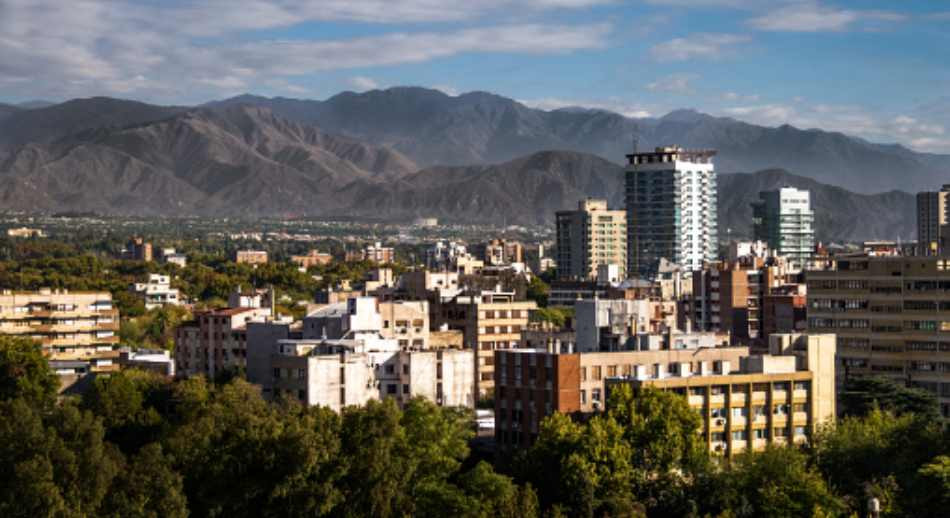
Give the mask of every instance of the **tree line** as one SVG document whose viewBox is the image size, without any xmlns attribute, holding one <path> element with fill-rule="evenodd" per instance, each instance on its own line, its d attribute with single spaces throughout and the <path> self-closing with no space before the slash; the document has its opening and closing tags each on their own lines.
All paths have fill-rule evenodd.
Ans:
<svg viewBox="0 0 950 518">
<path fill-rule="evenodd" d="M 493 465 L 471 451 L 469 444 L 474 434 L 470 410 L 439 407 L 422 399 L 413 399 L 401 409 L 391 400 L 346 409 L 340 414 L 288 400 L 266 402 L 255 387 L 239 379 L 216 383 L 201 378 L 173 381 L 145 371 L 128 370 L 96 379 L 89 390 L 79 398 L 57 398 L 58 379 L 51 373 L 39 347 L 27 340 L 0 337 L 0 464 L 0 516 L 150 517 L 339 516 L 586 517 L 625 516 L 761 517 L 863 516 L 868 497 L 880 498 L 883 516 L 943 516 L 950 499 L 950 437 L 938 420 L 895 406 L 885 410 L 872 404 L 865 415 L 853 415 L 819 431 L 806 446 L 775 447 L 726 459 L 710 455 L 699 435 L 700 419 L 681 395 L 648 390 L 636 397 L 628 390 L 613 391 L 608 411 L 581 422 L 558 413 L 544 420 L 535 446 L 516 454 L 500 456 Z"/>
</svg>

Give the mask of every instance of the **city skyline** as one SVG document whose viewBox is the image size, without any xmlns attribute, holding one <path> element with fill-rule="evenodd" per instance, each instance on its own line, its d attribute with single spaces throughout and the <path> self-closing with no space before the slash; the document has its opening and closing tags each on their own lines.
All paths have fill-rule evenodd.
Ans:
<svg viewBox="0 0 950 518">
<path fill-rule="evenodd" d="M 147 2 L 83 2 L 68 10 L 48 2 L 3 1 L 0 28 L 8 36 L 0 41 L 0 101 L 19 102 L 105 95 L 166 104 L 195 104 L 246 92 L 274 96 L 322 99 L 344 90 L 362 91 L 399 85 L 428 86 L 453 95 L 476 90 L 492 91 L 543 109 L 578 106 L 606 109 L 634 117 L 657 116 L 684 107 L 770 126 L 785 124 L 843 132 L 878 142 L 897 142 L 919 151 L 950 152 L 950 101 L 944 93 L 950 81 L 945 56 L 921 50 L 946 47 L 950 11 L 930 3 L 703 0 L 650 0 L 639 2 L 600 0 L 494 0 L 475 4 L 418 0 L 393 4 L 368 1 L 321 3 L 318 9 L 299 2 L 177 2 L 160 6 Z"/>
</svg>

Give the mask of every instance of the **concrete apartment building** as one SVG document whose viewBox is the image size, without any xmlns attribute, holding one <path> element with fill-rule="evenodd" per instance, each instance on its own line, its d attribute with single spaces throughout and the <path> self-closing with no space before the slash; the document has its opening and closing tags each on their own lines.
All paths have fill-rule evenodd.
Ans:
<svg viewBox="0 0 950 518">
<path fill-rule="evenodd" d="M 778 334 L 770 337 L 770 354 L 742 357 L 737 371 L 731 371 L 732 364 L 710 372 L 680 370 L 667 376 L 633 376 L 613 378 L 607 381 L 607 393 L 619 385 L 630 385 L 635 395 L 646 386 L 675 392 L 686 397 L 690 406 L 702 415 L 703 425 L 700 432 L 711 451 L 729 456 L 751 449 L 760 451 L 770 444 L 804 443 L 808 440 L 821 424 L 832 421 L 835 417 L 835 335 Z"/>
<path fill-rule="evenodd" d="M 809 191 L 788 187 L 784 187 L 776 190 L 759 192 L 760 200 L 752 203 L 753 215 L 753 231 L 754 239 L 764 241 L 775 255 L 785 257 L 798 269 L 802 268 L 814 254 L 815 245 L 814 212 L 811 208 Z"/>
<path fill-rule="evenodd" d="M 494 387 L 494 350 L 517 348 L 520 342 L 522 329 L 527 327 L 530 313 L 538 308 L 534 301 L 517 301 L 512 292 L 484 291 L 478 294 L 468 295 L 458 295 L 449 302 L 440 305 L 438 319 L 436 325 L 446 324 L 449 328 L 463 331 L 465 348 L 475 351 L 474 364 L 474 381 L 479 398 L 491 397 Z"/>
<path fill-rule="evenodd" d="M 310 250 L 307 254 L 301 255 L 291 255 L 291 262 L 295 263 L 301 268 L 307 269 L 313 266 L 317 266 L 326 265 L 332 262 L 333 258 L 331 254 L 321 252 L 317 250 Z"/>
<path fill-rule="evenodd" d="M 950 184 L 944 184 L 939 192 L 919 192 L 916 197 L 917 213 L 917 235 L 919 254 L 929 256 L 944 255 L 949 244 L 947 240 L 950 235 L 948 216 L 948 195 L 950 195 Z"/>
<path fill-rule="evenodd" d="M 196 312 L 193 321 L 184 323 L 175 330 L 175 363 L 177 375 L 181 377 L 204 375 L 211 379 L 222 372 L 232 369 L 246 369 L 247 345 L 247 336 L 246 327 L 249 322 L 267 320 L 271 314 L 271 308 L 251 307 L 232 307 Z"/>
<path fill-rule="evenodd" d="M 513 263 L 525 263 L 524 245 L 520 242 L 500 239 L 494 239 L 486 243 L 483 243 L 475 247 L 474 251 L 475 255 L 483 261 L 485 265 L 492 266 L 500 266 L 509 265 Z"/>
<path fill-rule="evenodd" d="M 696 328 L 709 331 L 718 330 L 730 333 L 734 341 L 747 343 L 764 340 L 762 310 L 765 298 L 774 287 L 784 284 L 785 276 L 782 268 L 771 264 L 768 260 L 759 257 L 747 256 L 735 261 L 719 261 L 707 264 L 703 269 L 693 272 L 693 286 L 686 304 L 685 316 L 691 318 Z"/>
<path fill-rule="evenodd" d="M 442 347 L 449 343 L 440 336 L 430 338 L 425 318 L 428 312 L 424 302 L 380 302 L 373 297 L 354 298 L 341 305 L 323 308 L 305 318 L 299 326 L 287 322 L 257 322 L 249 324 L 248 380 L 261 385 L 265 397 L 273 397 L 284 393 L 311 405 L 325 405 L 336 410 L 351 404 L 363 404 L 370 399 L 394 398 L 401 404 L 416 396 L 425 397 L 443 406 L 474 406 L 474 351 Z M 400 338 L 414 332 L 422 333 L 414 348 L 410 339 Z M 436 348 L 427 349 L 431 342 L 437 342 Z M 455 340 L 455 345 L 461 346 L 461 340 Z M 410 340 L 408 346 L 400 340 Z"/>
<path fill-rule="evenodd" d="M 578 209 L 574 211 L 557 211 L 556 216 L 556 255 L 558 278 L 563 279 L 586 280 L 596 277 L 599 265 L 614 264 L 626 269 L 627 257 L 627 226 L 626 215 L 623 210 L 608 210 L 606 200 L 589 198 L 578 202 Z"/>
<path fill-rule="evenodd" d="M 123 253 L 124 258 L 141 261 L 150 262 L 153 258 L 153 248 L 151 243 L 147 242 L 146 243 L 142 237 L 134 237 L 129 240 Z"/>
<path fill-rule="evenodd" d="M 395 249 L 391 247 L 384 247 L 381 242 L 375 242 L 374 244 L 366 246 L 363 250 L 351 251 L 346 252 L 345 257 L 345 261 L 372 261 L 381 264 L 389 264 L 395 262 Z"/>
<path fill-rule="evenodd" d="M 938 397 L 941 415 L 950 418 L 950 260 L 939 257 L 871 257 L 863 256 L 837 257 L 829 262 L 827 270 L 811 270 L 806 272 L 808 310 L 808 330 L 815 332 L 832 332 L 838 335 L 838 377 L 839 387 L 848 377 L 867 375 L 882 376 L 928 390 Z"/>
<path fill-rule="evenodd" d="M 672 301 L 662 301 L 646 299 L 632 300 L 619 299 L 613 300 L 603 299 L 577 301 L 574 306 L 575 312 L 574 324 L 576 331 L 577 353 L 629 350 L 633 348 L 638 335 L 647 334 L 660 334 L 677 327 L 676 303 Z"/>
<path fill-rule="evenodd" d="M 179 305 L 183 302 L 178 289 L 171 287 L 171 280 L 168 275 L 154 274 L 149 274 L 147 282 L 134 284 L 130 287 L 130 291 L 142 298 L 146 311 L 166 305 Z"/>
<path fill-rule="evenodd" d="M 716 152 L 712 150 L 687 150 L 676 147 L 658 147 L 652 152 L 627 154 L 628 164 L 626 175 L 626 195 L 628 260 L 627 275 L 651 276 L 656 273 L 661 258 L 682 266 L 685 270 L 699 270 L 705 262 L 715 260 L 718 254 L 717 213 L 717 181 L 712 159 Z"/>
<path fill-rule="evenodd" d="M 602 410 L 606 401 L 605 380 L 619 376 L 631 376 L 641 380 L 650 377 L 662 378 L 694 373 L 730 372 L 730 366 L 738 366 L 741 358 L 749 354 L 748 347 L 709 347 L 691 346 L 688 340 L 681 344 L 684 349 L 641 350 L 595 353 L 579 353 L 567 347 L 559 348 L 499 350 L 495 352 L 495 419 L 496 445 L 502 449 L 530 446 L 536 438 L 541 420 L 555 412 L 576 415 Z"/>
<path fill-rule="evenodd" d="M 268 255 L 267 251 L 257 250 L 239 250 L 235 252 L 235 262 L 241 264 L 252 264 L 250 265 L 265 264 L 268 262 Z"/>
<path fill-rule="evenodd" d="M 0 292 L 0 334 L 30 338 L 40 343 L 55 372 L 61 376 L 62 388 L 66 388 L 86 374 L 100 372 L 109 372 L 119 369 L 115 361 L 118 357 L 118 352 L 114 350 L 119 341 L 118 334 L 120 319 L 118 309 L 114 308 L 111 294 L 107 292 L 72 292 L 65 290 L 42 289 L 35 292 L 15 292 L 7 289 Z"/>
</svg>

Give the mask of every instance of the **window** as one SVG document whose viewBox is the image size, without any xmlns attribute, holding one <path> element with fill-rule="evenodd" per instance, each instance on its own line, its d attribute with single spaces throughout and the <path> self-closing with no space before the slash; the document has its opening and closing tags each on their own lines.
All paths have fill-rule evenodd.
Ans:
<svg viewBox="0 0 950 518">
<path fill-rule="evenodd" d="M 580 377 L 581 381 L 587 381 L 587 371 L 586 367 L 581 367 L 580 370 Z"/>
<path fill-rule="evenodd" d="M 394 374 L 395 370 L 394 365 L 388 364 L 386 365 L 385 366 L 385 373 L 388 374 Z"/>
<path fill-rule="evenodd" d="M 711 438 L 712 442 L 724 442 L 725 440 L 725 433 L 723 432 L 714 432 L 711 434 Z"/>
<path fill-rule="evenodd" d="M 722 407 L 715 407 L 711 408 L 710 415 L 714 418 L 722 418 L 726 417 L 727 410 Z"/>
<path fill-rule="evenodd" d="M 596 402 L 600 402 L 601 400 L 601 389 L 597 388 L 593 389 L 592 388 L 592 393 L 591 397 L 592 401 Z"/>
<path fill-rule="evenodd" d="M 410 366 L 407 364 L 403 364 L 403 374 L 409 375 Z"/>
<path fill-rule="evenodd" d="M 403 394 L 409 394 L 410 392 L 409 384 L 403 384 Z"/>
<path fill-rule="evenodd" d="M 796 381 L 794 384 L 794 390 L 808 390 L 811 384 L 807 381 Z"/>
<path fill-rule="evenodd" d="M 797 436 L 802 436 L 806 435 L 806 428 L 803 426 L 798 426 L 794 427 L 794 435 Z"/>
<path fill-rule="evenodd" d="M 786 404 L 778 404 L 774 406 L 773 410 L 773 414 L 776 415 L 787 415 L 788 413 L 788 405 Z"/>
<path fill-rule="evenodd" d="M 732 432 L 731 436 L 733 441 L 742 441 L 747 440 L 747 432 L 744 430 L 738 430 Z"/>
<path fill-rule="evenodd" d="M 281 376 L 281 369 L 279 368 L 274 368 L 273 371 L 273 377 L 279 379 Z"/>
<path fill-rule="evenodd" d="M 788 432 L 787 428 L 781 427 L 774 428 L 772 437 L 783 438 L 788 436 Z"/>
<path fill-rule="evenodd" d="M 793 404 L 792 408 L 794 413 L 795 412 L 799 412 L 800 413 L 807 412 L 807 408 L 805 404 L 799 403 L 797 404 Z"/>
<path fill-rule="evenodd" d="M 394 395 L 397 393 L 397 385 L 395 384 L 387 384 L 387 394 Z"/>
<path fill-rule="evenodd" d="M 582 405 L 587 403 L 586 392 L 585 390 L 580 390 L 580 401 Z"/>
<path fill-rule="evenodd" d="M 766 429 L 757 429 L 753 430 L 753 435 L 754 439 L 767 439 L 768 437 L 768 430 Z"/>
<path fill-rule="evenodd" d="M 747 409 L 744 407 L 734 407 L 730 410 L 732 410 L 732 417 L 735 418 L 745 418 L 747 415 Z"/>
<path fill-rule="evenodd" d="M 593 380 L 598 381 L 602 380 L 602 376 L 601 367 L 599 366 L 595 366 L 592 368 L 592 372 Z"/>
</svg>

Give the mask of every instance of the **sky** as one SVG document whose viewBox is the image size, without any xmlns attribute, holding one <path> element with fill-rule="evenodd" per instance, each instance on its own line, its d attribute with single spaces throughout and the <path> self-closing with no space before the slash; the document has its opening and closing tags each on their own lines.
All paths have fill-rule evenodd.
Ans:
<svg viewBox="0 0 950 518">
<path fill-rule="evenodd" d="M 877 142 L 897 142 L 919 151 L 950 153 L 950 0 L 915 1 L 713 0 L 241 0 L 0 0 L 0 102 L 55 101 L 102 95 L 156 103 L 191 105 L 248 92 L 260 95 L 323 99 L 345 90 L 362 91 L 400 85 L 426 86 L 454 95 L 475 90 L 490 91 L 542 109 L 578 106 L 601 108 L 636 117 L 660 116 L 674 109 L 687 108 L 769 126 L 785 124 L 847 133 Z"/>
</svg>

